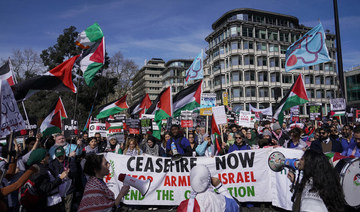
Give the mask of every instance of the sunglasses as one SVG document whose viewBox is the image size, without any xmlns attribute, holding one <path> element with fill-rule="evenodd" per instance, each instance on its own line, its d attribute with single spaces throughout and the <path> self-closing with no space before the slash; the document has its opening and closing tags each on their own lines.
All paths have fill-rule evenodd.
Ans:
<svg viewBox="0 0 360 212">
<path fill-rule="evenodd" d="M 242 139 L 242 137 L 234 137 L 237 139 Z"/>
<path fill-rule="evenodd" d="M 327 133 L 325 132 L 320 132 L 319 134 L 323 135 Z"/>
</svg>

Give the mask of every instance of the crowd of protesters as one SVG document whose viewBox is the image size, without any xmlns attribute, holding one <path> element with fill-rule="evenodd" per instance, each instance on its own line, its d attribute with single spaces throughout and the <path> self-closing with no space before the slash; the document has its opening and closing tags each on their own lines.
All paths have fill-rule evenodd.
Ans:
<svg viewBox="0 0 360 212">
<path fill-rule="evenodd" d="M 23 145 L 18 145 L 14 139 L 14 150 L 9 153 L 7 145 L 2 147 L 2 158 L 0 162 L 0 177 L 4 172 L 4 177 L 1 183 L 0 204 L 0 211 L 91 211 L 92 198 L 87 192 L 98 192 L 96 202 L 99 207 L 103 207 L 110 211 L 116 209 L 120 204 L 120 200 L 129 190 L 128 186 L 124 186 L 117 198 L 108 188 L 100 176 L 106 176 L 109 165 L 103 157 L 95 157 L 99 153 L 110 152 L 132 156 L 146 154 L 154 156 L 167 157 L 173 156 L 172 143 L 176 146 L 177 153 L 183 156 L 202 157 L 211 157 L 227 154 L 234 151 L 255 149 L 271 147 L 279 147 L 299 149 L 305 151 L 309 149 L 322 153 L 337 152 L 345 156 L 360 157 L 360 127 L 352 124 L 340 125 L 337 119 L 322 122 L 321 126 L 315 126 L 309 121 L 303 121 L 303 127 L 290 127 L 286 124 L 272 123 L 268 121 L 256 123 L 252 129 L 232 124 L 221 126 L 222 136 L 213 134 L 210 129 L 198 126 L 187 132 L 179 126 L 173 125 L 169 131 L 162 129 L 161 139 L 154 138 L 151 132 L 141 135 L 127 135 L 124 142 L 118 142 L 116 137 L 111 136 L 107 138 L 103 137 L 97 132 L 94 137 L 89 137 L 88 132 L 79 137 L 66 138 L 61 134 L 56 134 L 50 137 L 43 137 L 39 134 L 35 135 L 30 131 Z M 29 201 L 21 195 L 25 192 L 22 185 L 26 182 L 33 184 L 27 187 L 33 198 Z M 251 208 L 254 204 L 246 203 L 244 207 Z M 157 208 L 149 208 L 149 210 L 157 210 Z M 6 162 L 4 158 L 11 158 Z"/>
</svg>

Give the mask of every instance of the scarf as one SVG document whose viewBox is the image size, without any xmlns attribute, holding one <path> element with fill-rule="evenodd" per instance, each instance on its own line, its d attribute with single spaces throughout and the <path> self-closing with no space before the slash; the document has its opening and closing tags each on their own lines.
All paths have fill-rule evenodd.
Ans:
<svg viewBox="0 0 360 212">
<path fill-rule="evenodd" d="M 91 153 L 89 154 L 94 153 L 98 153 L 98 147 L 96 146 L 93 150 L 89 145 L 85 147 L 85 151 L 87 155 L 88 154 Z"/>
<path fill-rule="evenodd" d="M 159 146 L 155 144 L 154 145 L 152 148 L 146 143 L 145 147 L 146 149 L 145 148 L 145 153 L 151 155 L 155 156 L 159 156 Z"/>
<path fill-rule="evenodd" d="M 279 141 L 282 135 L 282 131 L 281 130 L 279 135 L 277 135 L 274 130 L 272 133 L 276 138 L 278 142 Z"/>
<path fill-rule="evenodd" d="M 115 198 L 114 194 L 101 179 L 99 179 L 93 176 L 91 176 L 88 181 L 85 187 L 84 193 L 79 207 L 78 212 L 95 211 L 103 211 L 109 209 L 111 209 L 115 204 Z"/>
<path fill-rule="evenodd" d="M 133 150 L 131 150 L 128 148 L 128 149 L 124 151 L 126 151 L 125 155 L 133 156 L 137 156 L 138 155 L 138 151 L 135 147 Z"/>
</svg>

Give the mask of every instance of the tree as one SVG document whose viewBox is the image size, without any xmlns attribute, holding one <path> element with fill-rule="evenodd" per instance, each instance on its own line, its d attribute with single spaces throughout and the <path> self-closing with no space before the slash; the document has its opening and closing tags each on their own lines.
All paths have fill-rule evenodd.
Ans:
<svg viewBox="0 0 360 212">
<path fill-rule="evenodd" d="M 20 82 L 25 79 L 32 77 L 37 74 L 42 74 L 40 73 L 44 72 L 45 68 L 42 63 L 41 59 L 38 53 L 34 51 L 30 48 L 29 48 L 22 50 L 18 49 L 14 49 L 11 56 L 10 55 L 11 63 L 13 68 L 14 76 L 16 81 Z M 1 61 L 5 62 L 8 60 L 6 59 Z"/>
<path fill-rule="evenodd" d="M 116 88 L 116 93 L 117 97 L 115 98 L 119 98 L 129 92 L 131 88 L 132 83 L 132 79 L 136 73 L 138 69 L 138 67 L 133 60 L 125 59 L 124 58 L 121 52 L 116 52 L 112 58 L 111 56 L 109 68 L 107 74 L 109 76 L 110 76 L 114 77 L 118 79 L 118 84 Z"/>
</svg>

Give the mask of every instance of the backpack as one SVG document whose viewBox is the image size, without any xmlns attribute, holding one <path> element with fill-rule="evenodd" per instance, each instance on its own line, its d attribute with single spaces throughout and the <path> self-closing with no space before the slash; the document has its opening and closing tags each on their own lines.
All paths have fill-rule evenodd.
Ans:
<svg viewBox="0 0 360 212">
<path fill-rule="evenodd" d="M 29 179 L 26 182 L 19 190 L 19 201 L 21 205 L 25 208 L 32 208 L 35 206 L 39 203 L 40 196 L 36 193 L 35 188 L 35 183 Z"/>
</svg>

